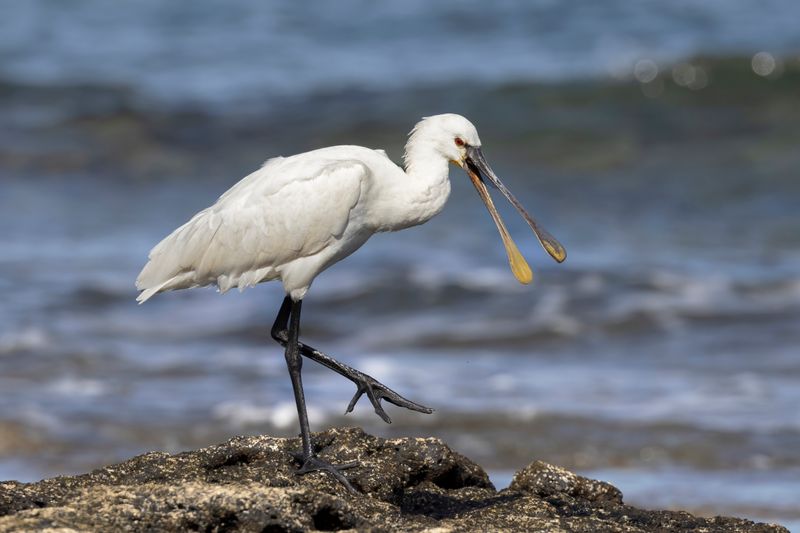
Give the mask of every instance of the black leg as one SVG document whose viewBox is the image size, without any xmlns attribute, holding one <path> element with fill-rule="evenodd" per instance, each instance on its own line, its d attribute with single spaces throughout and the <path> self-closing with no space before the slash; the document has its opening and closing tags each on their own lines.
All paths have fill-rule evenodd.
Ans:
<svg viewBox="0 0 800 533">
<path fill-rule="evenodd" d="M 289 318 L 291 311 L 292 301 L 290 297 L 286 296 L 283 301 L 271 330 L 271 336 L 278 341 L 280 336 L 284 339 L 281 345 L 285 345 L 288 335 Z"/>
<path fill-rule="evenodd" d="M 310 439 L 310 430 L 305 402 L 301 373 L 302 367 L 302 359 L 298 347 L 296 343 L 299 335 L 299 324 L 302 301 L 290 303 L 290 315 L 288 335 L 291 342 L 287 343 L 285 351 L 285 356 L 293 388 L 298 414 L 301 433 L 303 460 L 305 461 L 313 455 Z"/>
<path fill-rule="evenodd" d="M 357 390 L 346 409 L 346 413 L 350 413 L 362 395 L 366 394 L 376 412 L 386 423 L 391 423 L 391 419 L 385 411 L 380 403 L 382 399 L 400 407 L 428 414 L 432 413 L 433 409 L 406 399 L 388 387 L 371 377 L 337 360 L 314 348 L 295 339 L 300 354 L 334 371 L 352 381 L 356 384 Z M 284 300 L 271 331 L 272 338 L 288 349 L 290 335 L 287 329 L 292 307 L 292 300 L 287 296 Z"/>
<path fill-rule="evenodd" d="M 288 313 L 288 327 L 285 355 L 295 397 L 301 433 L 302 447 L 302 452 L 295 457 L 302 463 L 298 473 L 303 474 L 315 471 L 323 471 L 329 473 L 350 491 L 355 493 L 355 490 L 340 470 L 355 467 L 358 463 L 351 463 L 336 466 L 322 460 L 315 456 L 311 443 L 311 437 L 301 377 L 302 361 L 298 342 L 302 301 L 295 302 L 287 297 L 284 301 L 272 332 L 280 321 L 285 319 Z"/>
</svg>

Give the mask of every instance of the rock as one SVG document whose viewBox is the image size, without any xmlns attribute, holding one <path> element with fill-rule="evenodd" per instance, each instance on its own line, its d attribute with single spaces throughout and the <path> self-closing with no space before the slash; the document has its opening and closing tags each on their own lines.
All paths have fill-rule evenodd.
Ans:
<svg viewBox="0 0 800 533">
<path fill-rule="evenodd" d="M 335 531 L 347 530 L 381 532 L 409 531 L 444 532 L 479 531 L 607 531 L 786 532 L 785 528 L 734 518 L 699 518 L 683 512 L 641 510 L 624 504 L 620 490 L 606 483 L 588 479 L 538 460 L 516 474 L 510 488 L 497 492 L 481 467 L 450 449 L 438 439 L 408 438 L 387 440 L 368 435 L 358 428 L 331 429 L 313 436 L 320 456 L 337 464 L 358 460 L 361 466 L 346 472 L 351 482 L 361 493 L 354 496 L 324 473 L 297 476 L 291 453 L 299 447 L 299 440 L 267 437 L 238 437 L 222 444 L 180 454 L 150 453 L 84 475 L 55 478 L 27 484 L 12 481 L 0 483 L 0 531 L 247 531 L 270 532 Z"/>
</svg>

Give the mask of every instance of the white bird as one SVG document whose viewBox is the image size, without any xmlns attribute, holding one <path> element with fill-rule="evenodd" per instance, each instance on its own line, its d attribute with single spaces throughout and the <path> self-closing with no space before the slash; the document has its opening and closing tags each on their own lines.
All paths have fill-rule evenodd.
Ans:
<svg viewBox="0 0 800 533">
<path fill-rule="evenodd" d="M 513 275 L 523 284 L 532 281 L 532 271 L 515 245 L 494 206 L 485 182 L 497 187 L 528 222 L 546 251 L 559 263 L 567 257 L 564 248 L 531 217 L 491 170 L 481 151 L 481 142 L 474 124 L 458 114 L 445 114 L 425 118 L 412 129 L 404 154 L 405 170 L 390 160 L 384 151 L 357 146 L 334 146 L 287 157 L 275 157 L 230 188 L 210 207 L 201 211 L 155 246 L 136 282 L 140 304 L 162 291 L 214 285 L 223 293 L 233 287 L 243 289 L 270 280 L 281 280 L 286 295 L 272 329 L 272 337 L 283 345 L 297 405 L 303 449 L 297 458 L 301 466 L 297 472 L 326 471 L 352 490 L 342 470 L 356 465 L 333 465 L 317 457 L 312 446 L 301 378 L 302 355 L 316 361 L 353 381 L 358 389 L 347 409 L 349 413 L 362 395 L 366 393 L 377 414 L 387 422 L 391 422 L 379 400 L 428 414 L 433 410 L 409 401 L 376 380 L 298 341 L 301 303 L 317 274 L 359 249 L 374 233 L 400 230 L 426 222 L 442 210 L 450 193 L 449 163 L 463 167 L 488 208 L 505 245 Z"/>
</svg>

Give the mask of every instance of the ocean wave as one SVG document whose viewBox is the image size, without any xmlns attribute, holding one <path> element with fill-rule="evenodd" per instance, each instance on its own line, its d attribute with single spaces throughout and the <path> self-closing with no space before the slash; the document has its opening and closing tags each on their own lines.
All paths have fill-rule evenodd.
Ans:
<svg viewBox="0 0 800 533">
<path fill-rule="evenodd" d="M 51 382 L 43 388 L 43 392 L 71 398 L 86 397 L 88 398 L 100 396 L 109 393 L 109 388 L 103 381 L 95 379 L 89 379 L 76 376 L 63 376 Z"/>
<path fill-rule="evenodd" d="M 504 267 L 469 268 L 465 260 L 453 259 L 453 264 L 465 265 L 465 269 L 442 272 L 425 268 L 392 268 L 364 276 L 360 267 L 342 267 L 313 289 L 303 335 L 326 342 L 344 340 L 360 349 L 379 350 L 413 346 L 427 348 L 509 348 L 603 336 L 610 338 L 664 333 L 675 334 L 712 328 L 761 325 L 765 331 L 790 323 L 800 317 L 800 283 L 794 278 L 737 279 L 731 275 L 656 271 L 622 273 L 593 270 L 545 271 L 542 286 L 532 292 L 516 283 Z M 114 306 L 118 310 L 94 327 L 152 341 L 209 340 L 271 346 L 268 329 L 281 297 L 278 284 L 271 284 L 266 300 L 257 288 L 243 294 L 219 296 L 211 290 L 190 295 L 198 311 L 186 313 L 184 298 L 166 295 L 149 304 L 146 314 L 132 303 L 131 295 L 80 288 L 62 304 L 93 310 L 97 297 L 101 306 Z M 33 330 L 0 339 L 0 353 L 40 347 L 47 341 L 42 331 Z M 461 256 L 456 249 L 451 255 Z"/>
<path fill-rule="evenodd" d="M 0 334 L 0 355 L 5 355 L 31 352 L 50 347 L 52 344 L 51 336 L 43 329 L 33 327 L 29 327 L 16 331 L 7 331 Z"/>
<path fill-rule="evenodd" d="M 702 327 L 760 323 L 783 323 L 800 316 L 800 283 L 793 279 L 738 282 L 729 278 L 658 272 L 641 275 L 602 274 L 598 272 L 572 272 L 549 279 L 546 286 L 525 298 L 520 298 L 518 289 L 503 270 L 497 269 L 486 283 L 474 283 L 475 273 L 450 273 L 446 276 L 410 276 L 389 280 L 385 286 L 374 286 L 368 294 L 359 294 L 358 305 L 366 313 L 373 314 L 368 326 L 347 334 L 369 348 L 385 348 L 401 345 L 432 347 L 506 347 L 567 338 L 578 338 L 601 333 L 614 336 L 653 332 L 672 332 Z M 391 296 L 393 314 L 382 320 L 380 312 L 387 296 Z M 395 297 L 398 281 L 407 297 Z M 415 294 L 425 293 L 425 305 L 421 306 Z M 336 308 L 340 300 L 330 307 Z"/>
<path fill-rule="evenodd" d="M 79 4 L 66 13 L 46 2 L 32 2 L 23 9 L 0 8 L 6 23 L 0 45 L 7 75 L 57 84 L 66 82 L 131 84 L 137 91 L 167 102 L 192 100 L 208 107 L 232 99 L 255 102 L 282 94 L 311 94 L 335 88 L 402 91 L 414 86 L 464 83 L 467 79 L 490 83 L 537 80 L 568 81 L 630 75 L 638 60 L 650 61 L 638 69 L 647 80 L 652 64 L 665 65 L 698 54 L 752 54 L 765 50 L 777 55 L 796 52 L 796 4 L 791 0 L 774 0 L 768 9 L 744 0 L 730 0 L 724 3 L 689 0 L 681 10 L 660 2 L 631 3 L 615 1 L 596 6 L 578 3 L 542 2 L 498 5 L 488 12 L 477 1 L 429 5 L 418 2 L 402 6 L 376 6 L 365 20 L 358 4 L 350 2 L 331 8 L 230 2 L 223 17 L 211 2 L 198 2 L 190 15 L 155 1 L 142 1 L 125 8 L 125 13 L 93 4 Z M 463 28 L 481 26 L 481 39 L 473 39 Z M 39 38 L 41 21 L 48 21 L 46 42 Z M 115 46 L 97 47 L 98 42 L 114 42 Z"/>
<path fill-rule="evenodd" d="M 274 405 L 258 405 L 248 402 L 224 402 L 213 407 L 212 416 L 239 430 L 257 426 L 262 428 L 266 423 L 277 429 L 284 430 L 297 425 L 297 408 L 294 402 L 280 402 Z M 316 427 L 327 423 L 329 416 L 325 411 L 312 405 L 307 405 L 307 412 L 310 424 Z"/>
<path fill-rule="evenodd" d="M 701 139 L 708 154 L 719 144 L 752 137 L 744 156 L 769 159 L 781 168 L 793 140 L 794 113 L 769 113 L 772 108 L 792 109 L 800 65 L 787 60 L 780 76 L 767 84 L 751 70 L 751 57 L 702 57 L 685 62 L 703 71 L 711 82 L 700 91 L 681 86 L 673 79 L 672 68 L 666 64 L 657 78 L 663 93 L 656 99 L 641 94 L 641 82 L 634 80 L 544 84 L 523 80 L 471 83 L 445 81 L 404 89 L 327 89 L 299 95 L 295 92 L 246 102 L 218 102 L 213 106 L 187 102 L 164 103 L 136 93 L 136 88 L 112 83 L 78 84 L 62 81 L 46 85 L 0 80 L 0 124 L 15 134 L 0 148 L 5 169 L 31 176 L 97 173 L 116 181 L 143 181 L 153 177 L 196 180 L 226 175 L 236 162 L 257 165 L 268 157 L 326 144 L 361 144 L 386 148 L 399 159 L 406 133 L 420 116 L 420 109 L 457 111 L 466 115 L 491 134 L 495 153 L 507 154 L 518 162 L 572 171 L 620 169 L 633 163 L 653 145 L 681 145 L 683 158 Z M 610 183 L 628 178 L 611 172 L 603 177 Z M 783 181 L 784 171 L 769 177 Z M 691 176 L 696 185 L 708 178 Z M 684 180 L 679 172 L 669 179 Z"/>
</svg>

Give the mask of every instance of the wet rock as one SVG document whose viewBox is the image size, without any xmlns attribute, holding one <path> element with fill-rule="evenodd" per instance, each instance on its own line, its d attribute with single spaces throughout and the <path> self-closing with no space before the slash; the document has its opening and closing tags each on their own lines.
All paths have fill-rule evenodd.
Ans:
<svg viewBox="0 0 800 533">
<path fill-rule="evenodd" d="M 683 512 L 647 511 L 624 505 L 621 492 L 607 483 L 588 479 L 538 460 L 516 474 L 510 487 L 498 492 L 480 466 L 454 452 L 438 439 L 405 438 L 388 440 L 371 436 L 356 428 L 330 430 L 314 435 L 319 456 L 336 464 L 359 460 L 360 467 L 347 471 L 349 480 L 361 493 L 353 495 L 325 474 L 315 473 L 297 477 L 291 453 L 299 447 L 298 440 L 267 437 L 239 437 L 222 444 L 175 455 L 150 453 L 84 475 L 55 478 L 29 484 L 10 481 L 0 484 L 0 531 L 58 530 L 63 531 L 234 531 L 284 532 L 353 530 L 378 532 L 411 531 L 613 531 L 782 532 L 784 528 L 733 518 L 699 518 Z"/>
</svg>

